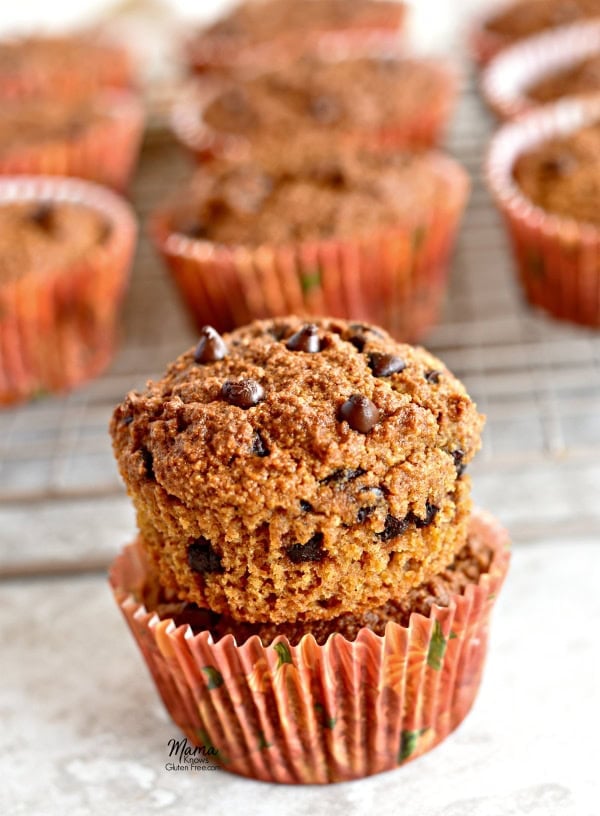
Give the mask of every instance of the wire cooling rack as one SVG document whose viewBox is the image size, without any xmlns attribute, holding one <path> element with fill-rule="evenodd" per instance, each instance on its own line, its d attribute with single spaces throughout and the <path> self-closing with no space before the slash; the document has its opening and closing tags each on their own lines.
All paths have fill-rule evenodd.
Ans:
<svg viewBox="0 0 600 816">
<path fill-rule="evenodd" d="M 447 302 L 442 322 L 426 343 L 462 379 L 488 418 L 483 449 L 472 472 L 499 472 L 518 469 L 522 476 L 531 467 L 560 462 L 588 463 L 600 460 L 600 334 L 564 325 L 532 312 L 522 301 L 514 276 L 504 231 L 481 180 L 482 155 L 493 125 L 470 83 L 465 89 L 448 140 L 448 149 L 468 168 L 473 180 L 473 190 L 456 251 Z M 70 395 L 0 412 L 0 504 L 118 494 L 122 489 L 113 460 L 107 430 L 111 409 L 129 389 L 142 386 L 148 378 L 158 375 L 167 362 L 193 343 L 195 336 L 174 291 L 145 234 L 143 225 L 148 212 L 189 173 L 188 164 L 167 136 L 146 143 L 132 197 L 143 226 L 125 313 L 122 348 L 110 370 L 96 381 Z"/>
</svg>

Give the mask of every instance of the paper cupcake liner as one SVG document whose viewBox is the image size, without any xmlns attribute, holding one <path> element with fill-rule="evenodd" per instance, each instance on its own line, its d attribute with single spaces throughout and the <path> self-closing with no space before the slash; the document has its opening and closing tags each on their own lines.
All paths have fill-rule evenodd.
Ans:
<svg viewBox="0 0 600 816">
<path fill-rule="evenodd" d="M 133 88 L 135 84 L 133 68 L 130 57 L 126 50 L 113 43 L 106 43 L 106 51 L 101 55 L 97 50 L 91 59 L 87 59 L 83 55 L 80 70 L 73 70 L 71 66 L 46 65 L 42 69 L 32 61 L 25 66 L 20 65 L 18 70 L 11 71 L 4 67 L 0 72 L 0 100 L 4 101 L 43 96 L 53 99 L 84 97 L 106 88 L 123 89 Z M 94 36 L 90 41 L 93 45 L 98 42 L 98 38 Z M 84 33 L 81 38 L 83 45 L 88 39 Z"/>
<path fill-rule="evenodd" d="M 362 145 L 369 148 L 394 150 L 401 149 L 427 149 L 439 144 L 454 109 L 458 88 L 458 74 L 450 62 L 437 59 L 419 59 L 420 63 L 427 63 L 435 73 L 440 91 L 412 116 L 405 116 L 376 128 L 349 130 L 334 130 L 336 141 Z M 170 122 L 175 137 L 192 155 L 200 163 L 216 159 L 239 161 L 249 158 L 253 149 L 253 141 L 245 136 L 213 128 L 204 120 L 203 113 L 214 98 L 228 88 L 231 84 L 222 80 L 202 83 L 193 83 L 184 88 L 171 113 Z M 347 59 L 353 55 L 344 51 L 328 53 L 326 59 L 330 61 Z M 362 54 L 368 56 L 380 54 L 363 48 Z M 307 122 L 306 130 L 311 134 L 320 135 L 320 131 L 310 129 Z M 269 134 L 264 134 L 264 138 L 268 139 Z"/>
<path fill-rule="evenodd" d="M 78 133 L 62 139 L 56 138 L 35 144 L 21 144 L 0 153 L 0 175 L 53 175 L 77 177 L 107 185 L 121 192 L 127 189 L 136 166 L 144 125 L 144 112 L 141 104 L 135 95 L 125 92 L 106 93 L 98 97 L 99 110 L 107 116 L 89 124 Z"/>
<path fill-rule="evenodd" d="M 481 88 L 486 101 L 500 119 L 510 119 L 540 105 L 528 96 L 528 89 L 541 80 L 558 72 L 575 66 L 586 58 L 600 54 L 600 21 L 591 21 L 562 28 L 529 38 L 505 50 L 489 63 L 482 75 Z"/>
<path fill-rule="evenodd" d="M 591 326 L 600 326 L 600 227 L 545 212 L 524 196 L 512 176 L 514 164 L 520 155 L 553 138 L 567 135 L 600 120 L 600 97 L 583 97 L 563 100 L 557 103 L 539 108 L 502 127 L 491 141 L 485 168 L 488 185 L 503 216 L 512 245 L 521 283 L 528 301 L 557 318 Z"/>
<path fill-rule="evenodd" d="M 322 239 L 287 245 L 226 246 L 190 238 L 172 230 L 172 207 L 156 211 L 150 220 L 150 235 L 169 270 L 198 328 L 208 323 L 222 332 L 256 319 L 292 314 L 322 315 L 367 321 L 382 326 L 398 339 L 415 342 L 437 322 L 445 294 L 450 255 L 469 189 L 468 177 L 460 165 L 444 155 L 432 153 L 430 157 L 445 182 L 446 191 L 425 219 L 417 223 L 401 224 L 359 237 Z"/>
<path fill-rule="evenodd" d="M 67 390 L 97 375 L 111 360 L 115 343 L 119 307 L 124 294 L 134 249 L 137 226 L 132 210 L 123 200 L 104 188 L 83 181 L 45 177 L 15 177 L 0 179 L 0 205 L 16 202 L 35 201 L 82 204 L 102 214 L 111 226 L 111 231 L 103 245 L 93 248 L 85 258 L 75 263 L 39 275 L 32 273 L 15 280 L 0 282 L 0 406 L 51 393 Z"/>
<path fill-rule="evenodd" d="M 192 630 L 147 610 L 138 600 L 147 578 L 145 556 L 139 540 L 128 546 L 113 564 L 110 579 L 116 600 L 145 658 L 167 710 L 191 742 L 206 749 L 215 761 L 231 772 L 266 781 L 285 783 L 325 783 L 356 779 L 398 767 L 433 748 L 460 724 L 472 706 L 478 689 L 486 653 L 490 613 L 505 576 L 509 560 L 507 534 L 490 515 L 478 512 L 471 518 L 470 531 L 488 544 L 495 552 L 488 572 L 462 594 L 453 596 L 447 608 L 434 606 L 428 617 L 413 612 L 408 627 L 389 622 L 382 637 L 362 628 L 353 643 L 335 633 L 321 647 L 309 633 L 294 646 L 282 635 L 266 646 L 255 635 L 239 646 L 230 634 L 215 643 L 207 630 L 193 636 Z"/>
</svg>

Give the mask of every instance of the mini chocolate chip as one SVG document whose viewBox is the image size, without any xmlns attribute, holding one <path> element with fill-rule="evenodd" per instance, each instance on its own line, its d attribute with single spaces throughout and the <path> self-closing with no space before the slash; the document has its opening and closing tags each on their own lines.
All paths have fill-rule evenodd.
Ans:
<svg viewBox="0 0 600 816">
<path fill-rule="evenodd" d="M 351 344 L 360 352 L 362 352 L 366 344 L 367 340 L 363 335 L 353 335 L 346 340 Z"/>
<path fill-rule="evenodd" d="M 366 471 L 362 468 L 352 469 L 345 469 L 341 468 L 335 470 L 321 481 L 322 484 L 337 483 L 351 481 L 363 475 Z"/>
<path fill-rule="evenodd" d="M 313 507 L 311 503 L 307 501 L 303 500 L 300 500 L 300 507 L 302 511 L 307 512 L 311 512 L 313 511 Z"/>
<path fill-rule="evenodd" d="M 205 326 L 201 329 L 200 338 L 194 353 L 194 360 L 198 363 L 205 363 L 218 361 L 224 359 L 228 353 L 228 348 L 221 336 L 212 326 Z"/>
<path fill-rule="evenodd" d="M 201 535 L 188 546 L 187 554 L 188 564 L 193 571 L 203 574 L 210 573 L 222 573 L 223 569 L 220 558 L 214 550 L 210 541 Z"/>
<path fill-rule="evenodd" d="M 133 415 L 128 415 L 123 418 L 122 423 L 122 424 L 126 426 L 130 425 L 133 421 L 134 419 Z"/>
<path fill-rule="evenodd" d="M 184 223 L 180 226 L 178 230 L 181 233 L 192 239 L 204 239 L 208 237 L 208 232 L 206 226 L 199 221 L 195 220 Z"/>
<path fill-rule="evenodd" d="M 319 124 L 328 125 L 335 123 L 340 119 L 341 111 L 338 101 L 333 96 L 322 94 L 310 98 L 309 103 L 309 110 L 311 115 Z"/>
<path fill-rule="evenodd" d="M 314 324 L 307 324 L 291 336 L 286 343 L 286 348 L 291 351 L 300 351 L 308 353 L 318 353 L 321 349 L 321 345 L 318 333 L 318 327 Z"/>
<path fill-rule="evenodd" d="M 358 323 L 349 323 L 349 328 L 354 331 L 368 332 L 377 336 L 378 337 L 383 338 L 384 334 L 376 328 L 372 326 L 366 324 Z"/>
<path fill-rule="evenodd" d="M 385 542 L 393 539 L 404 533 L 407 529 L 410 522 L 408 518 L 399 519 L 388 513 L 385 520 L 384 530 L 377 534 L 380 539 Z"/>
<path fill-rule="evenodd" d="M 552 176 L 565 176 L 572 172 L 577 167 L 577 161 L 574 156 L 568 153 L 559 153 L 543 160 L 541 166 L 542 171 Z"/>
<path fill-rule="evenodd" d="M 439 508 L 427 501 L 426 504 L 426 515 L 424 519 L 419 518 L 412 512 L 409 514 L 416 527 L 420 529 L 427 527 L 434 521 L 435 517 L 439 511 Z"/>
<path fill-rule="evenodd" d="M 299 563 L 311 561 L 320 561 L 324 558 L 325 554 L 322 548 L 323 538 L 323 534 L 319 532 L 314 534 L 305 544 L 296 543 L 290 547 L 286 548 L 286 554 L 293 563 Z"/>
<path fill-rule="evenodd" d="M 363 507 L 359 509 L 357 516 L 357 522 L 362 523 L 368 519 L 377 508 L 374 506 L 367 507 Z"/>
<path fill-rule="evenodd" d="M 371 431 L 380 420 L 380 414 L 379 410 L 369 398 L 359 394 L 353 394 L 347 401 L 342 404 L 339 414 L 341 421 L 346 421 L 352 430 L 365 434 Z"/>
<path fill-rule="evenodd" d="M 433 384 L 438 384 L 442 372 L 438 370 L 429 370 L 425 372 L 424 377 L 427 382 Z"/>
<path fill-rule="evenodd" d="M 387 377 L 402 371 L 406 368 L 406 364 L 403 359 L 395 355 L 376 352 L 369 353 L 369 365 L 375 377 Z"/>
<path fill-rule="evenodd" d="M 254 436 L 252 448 L 252 453 L 257 456 L 263 458 L 269 456 L 270 451 L 261 435 L 259 431 L 256 431 Z"/>
<path fill-rule="evenodd" d="M 98 236 L 98 240 L 99 244 L 103 245 L 107 243 L 113 232 L 113 228 L 111 224 L 107 222 L 104 222 L 101 227 Z"/>
<path fill-rule="evenodd" d="M 465 472 L 466 468 L 466 464 L 463 463 L 463 459 L 466 453 L 460 448 L 455 450 L 451 453 L 454 463 L 456 470 L 457 478 L 461 476 Z"/>
<path fill-rule="evenodd" d="M 141 455 L 143 464 L 148 478 L 154 480 L 155 476 L 153 465 L 153 454 L 146 447 L 142 447 L 140 450 Z"/>
<path fill-rule="evenodd" d="M 258 381 L 248 378 L 237 381 L 228 380 L 223 383 L 221 390 L 222 395 L 226 401 L 230 404 L 245 410 L 255 406 L 264 399 L 264 390 Z"/>
<path fill-rule="evenodd" d="M 34 207 L 34 208 L 28 215 L 30 221 L 36 225 L 41 229 L 48 232 L 52 230 L 54 226 L 54 219 L 55 213 L 53 205 L 49 202 L 42 201 Z"/>
</svg>

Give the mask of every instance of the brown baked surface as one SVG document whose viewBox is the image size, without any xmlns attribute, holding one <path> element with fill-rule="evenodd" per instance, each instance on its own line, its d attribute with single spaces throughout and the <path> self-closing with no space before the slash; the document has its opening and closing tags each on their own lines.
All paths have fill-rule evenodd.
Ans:
<svg viewBox="0 0 600 816">
<path fill-rule="evenodd" d="M 93 248 L 101 244 L 108 238 L 111 229 L 104 217 L 90 208 L 81 205 L 62 202 L 38 201 L 36 202 L 0 204 L 0 283 L 33 274 L 40 275 L 68 266 L 83 257 Z"/>
<path fill-rule="evenodd" d="M 406 127 L 432 110 L 437 110 L 451 104 L 453 79 L 446 66 L 441 61 L 392 58 L 380 59 L 364 58 L 332 61 L 301 61 L 279 71 L 237 83 L 214 99 L 204 111 L 203 121 L 214 129 L 244 136 L 254 143 L 263 140 L 277 140 L 281 143 L 296 138 L 299 131 L 315 130 L 330 137 L 337 132 L 354 133 L 377 131 L 395 124 Z"/>
<path fill-rule="evenodd" d="M 199 37 L 207 35 L 240 39 L 249 44 L 256 44 L 282 36 L 302 36 L 307 34 L 359 28 L 388 28 L 392 30 L 400 24 L 404 15 L 404 4 L 382 0 L 262 0 L 262 2 L 251 2 L 241 3 L 233 8 L 231 12 L 200 33 Z"/>
<path fill-rule="evenodd" d="M 572 218 L 579 221 L 600 224 L 600 125 L 592 125 L 566 137 L 551 140 L 522 155 L 517 161 L 514 168 L 514 177 L 524 194 L 538 206 L 551 213 Z"/>
<path fill-rule="evenodd" d="M 22 146 L 40 144 L 57 140 L 64 141 L 78 138 L 86 132 L 94 123 L 106 118 L 107 114 L 102 112 L 101 106 L 88 100 L 52 100 L 35 98 L 6 103 L 2 104 L 2 115 L 0 119 L 0 154 Z"/>
<path fill-rule="evenodd" d="M 524 0 L 515 3 L 489 18 L 486 24 L 486 29 L 502 36 L 511 41 L 515 41 L 547 29 L 570 24 L 576 21 L 600 15 L 600 0 Z"/>
<path fill-rule="evenodd" d="M 238 622 L 200 607 L 192 603 L 178 601 L 167 594 L 155 580 L 149 579 L 140 598 L 148 611 L 155 611 L 161 619 L 172 618 L 177 626 L 190 624 L 194 634 L 209 630 L 215 642 L 228 634 L 233 634 L 239 646 L 254 635 L 258 635 L 264 646 L 268 645 L 278 636 L 285 636 L 292 645 L 296 645 L 304 635 L 311 633 L 321 646 L 331 634 L 340 634 L 350 641 L 354 640 L 361 629 L 366 628 L 380 636 L 384 636 L 386 624 L 392 621 L 407 627 L 412 613 L 429 616 L 432 606 L 448 607 L 452 597 L 463 594 L 468 585 L 477 583 L 482 575 L 489 571 L 493 550 L 475 535 L 470 534 L 466 543 L 459 551 L 450 565 L 435 576 L 409 591 L 401 600 L 391 600 L 380 607 L 357 615 L 345 614 L 329 620 L 254 624 Z"/>
<path fill-rule="evenodd" d="M 200 238 L 223 244 L 244 244 L 253 246 L 265 243 L 278 244 L 315 238 L 357 236 L 400 224 L 419 226 L 428 219 L 433 209 L 446 200 L 449 183 L 438 162 L 429 155 L 396 154 L 389 156 L 371 153 L 325 149 L 319 144 L 309 148 L 257 157 L 244 163 L 214 164 L 198 173 L 192 187 L 179 197 L 171 222 L 173 230 L 193 238 Z"/>
<path fill-rule="evenodd" d="M 225 336 L 227 355 L 212 362 L 195 362 L 193 349 L 176 359 L 160 382 L 150 383 L 144 392 L 131 392 L 115 411 L 111 425 L 115 455 L 137 513 L 139 528 L 164 587 L 184 599 L 243 622 L 330 618 L 346 612 L 361 613 L 399 597 L 444 568 L 465 543 L 470 504 L 468 480 L 462 471 L 479 447 L 482 419 L 463 387 L 440 362 L 425 351 L 400 344 L 380 330 L 338 320 L 314 320 L 313 328 L 298 317 L 256 323 Z M 223 348 L 215 339 L 209 349 Z"/>
<path fill-rule="evenodd" d="M 594 93 L 600 91 L 600 54 L 581 61 L 567 69 L 552 74 L 537 82 L 526 89 L 527 96 L 534 101 L 541 103 L 551 102 L 570 95 Z"/>
</svg>

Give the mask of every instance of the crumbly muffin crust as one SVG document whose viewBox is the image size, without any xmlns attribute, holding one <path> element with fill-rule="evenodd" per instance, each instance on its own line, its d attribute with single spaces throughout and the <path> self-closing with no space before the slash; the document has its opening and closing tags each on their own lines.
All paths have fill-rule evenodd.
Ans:
<svg viewBox="0 0 600 816">
<path fill-rule="evenodd" d="M 486 24 L 487 30 L 505 37 L 508 41 L 518 40 L 544 30 L 569 24 L 585 18 L 600 16 L 600 0 L 521 0 L 512 4 L 489 19 Z"/>
<path fill-rule="evenodd" d="M 65 202 L 58 202 L 41 201 L 0 204 L 0 283 L 20 278 L 30 274 L 41 275 L 70 265 L 86 255 L 91 249 L 104 243 L 110 235 L 110 225 L 100 213 L 82 205 Z"/>
<path fill-rule="evenodd" d="M 525 195 L 541 208 L 551 213 L 598 225 L 600 221 L 598 202 L 600 198 L 600 124 L 586 127 L 566 137 L 549 140 L 519 157 L 513 171 L 515 180 Z"/>
<path fill-rule="evenodd" d="M 377 328 L 335 320 L 284 319 L 254 323 L 221 338 L 212 330 L 205 330 L 198 346 L 176 359 L 160 382 L 150 382 L 145 392 L 131 392 L 113 415 L 111 431 L 119 468 L 136 508 L 140 530 L 163 586 L 185 600 L 246 622 L 328 619 L 347 612 L 359 614 L 396 599 L 443 569 L 465 543 L 470 505 L 468 478 L 462 473 L 479 446 L 482 419 L 463 387 L 440 362 L 425 351 L 398 343 Z"/>
<path fill-rule="evenodd" d="M 526 93 L 529 98 L 541 104 L 554 101 L 567 96 L 582 94 L 597 93 L 600 89 L 600 55 L 594 55 L 565 70 L 553 73 L 530 86 L 526 89 Z"/>
<path fill-rule="evenodd" d="M 94 123 L 107 118 L 107 114 L 101 110 L 101 106 L 89 100 L 52 100 L 35 98 L 10 102 L 3 105 L 2 116 L 0 123 L 0 154 L 8 152 L 15 147 L 20 148 L 26 145 L 39 144 L 55 140 L 68 140 L 79 137 Z"/>
</svg>

